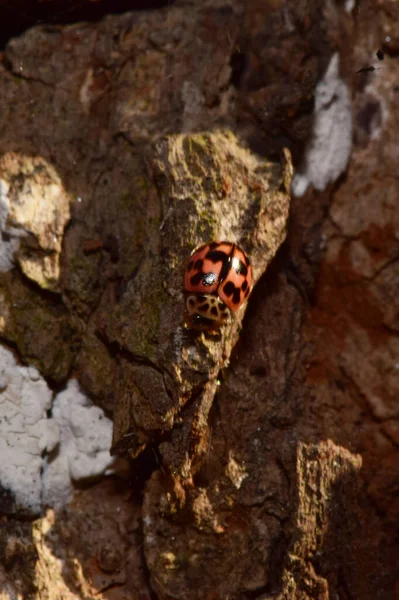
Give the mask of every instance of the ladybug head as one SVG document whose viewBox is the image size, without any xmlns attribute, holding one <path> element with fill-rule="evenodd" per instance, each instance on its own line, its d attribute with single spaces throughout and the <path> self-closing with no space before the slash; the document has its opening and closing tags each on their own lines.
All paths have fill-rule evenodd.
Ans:
<svg viewBox="0 0 399 600">
<path fill-rule="evenodd" d="M 215 294 L 187 294 L 186 299 L 186 326 L 189 328 L 203 330 L 214 330 L 221 326 L 230 317 L 230 311 L 221 299 Z"/>
</svg>

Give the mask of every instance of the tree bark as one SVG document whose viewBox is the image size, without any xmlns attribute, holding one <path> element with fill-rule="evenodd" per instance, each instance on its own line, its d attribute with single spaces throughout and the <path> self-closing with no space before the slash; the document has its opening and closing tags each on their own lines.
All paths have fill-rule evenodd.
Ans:
<svg viewBox="0 0 399 600">
<path fill-rule="evenodd" d="M 207 2 L 182 1 L 154 10 L 108 16 L 99 22 L 36 26 L 8 43 L 0 62 L 0 360 L 0 428 L 4 442 L 0 472 L 0 598 L 50 599 L 169 600 L 396 598 L 399 592 L 398 498 L 399 460 L 398 282 L 399 238 L 397 156 L 398 8 L 395 3 L 272 2 L 265 0 Z M 183 272 L 189 253 L 202 243 L 224 239 L 241 244 L 251 257 L 256 285 L 247 305 L 215 335 L 184 329 Z M 77 409 L 113 420 L 112 462 L 88 469 L 86 479 L 75 481 L 71 503 L 50 505 L 48 470 L 64 449 L 53 430 L 55 405 L 64 390 L 81 395 Z M 68 426 L 94 463 L 104 450 L 87 425 L 72 415 Z M 37 473 L 34 501 L 26 505 L 13 487 L 24 481 L 21 447 L 33 456 L 27 480 Z M 386 55 L 380 69 L 375 52 L 381 47 Z"/>
</svg>

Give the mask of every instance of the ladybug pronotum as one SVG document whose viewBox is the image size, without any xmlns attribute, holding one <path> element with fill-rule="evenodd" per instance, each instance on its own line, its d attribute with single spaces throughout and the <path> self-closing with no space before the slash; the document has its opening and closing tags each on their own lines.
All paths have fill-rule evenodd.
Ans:
<svg viewBox="0 0 399 600">
<path fill-rule="evenodd" d="M 236 312 L 248 297 L 252 287 L 252 269 L 247 254 L 236 244 L 225 241 L 220 242 L 216 241 L 197 248 L 191 255 L 186 266 L 184 281 L 184 288 L 186 299 L 186 327 L 203 330 L 217 330 L 228 318 L 231 312 Z"/>
</svg>

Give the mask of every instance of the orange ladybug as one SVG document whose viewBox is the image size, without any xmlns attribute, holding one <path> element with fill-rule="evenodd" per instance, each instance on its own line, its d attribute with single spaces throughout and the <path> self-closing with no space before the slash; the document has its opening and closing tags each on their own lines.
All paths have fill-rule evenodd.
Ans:
<svg viewBox="0 0 399 600">
<path fill-rule="evenodd" d="M 252 288 L 252 270 L 248 256 L 237 244 L 225 241 L 215 241 L 204 245 L 194 250 L 189 259 L 186 267 L 184 279 L 184 289 L 186 297 L 186 327 L 203 330 L 216 330 L 227 320 L 231 312 L 237 311 L 248 297 Z"/>
</svg>

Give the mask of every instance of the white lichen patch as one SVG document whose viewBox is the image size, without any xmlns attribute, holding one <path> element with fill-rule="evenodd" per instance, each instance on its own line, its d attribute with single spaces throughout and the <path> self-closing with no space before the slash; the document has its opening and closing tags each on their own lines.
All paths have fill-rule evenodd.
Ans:
<svg viewBox="0 0 399 600">
<path fill-rule="evenodd" d="M 32 157 L 10 152 L 0 157 L 0 226 L 2 237 L 0 244 L 0 270 L 5 271 L 12 268 L 14 261 L 18 262 L 24 274 L 44 288 L 56 290 L 60 271 L 59 260 L 64 230 L 70 218 L 70 199 L 55 169 L 41 157 Z"/>
<path fill-rule="evenodd" d="M 111 467 L 113 460 L 109 451 L 112 439 L 112 422 L 107 418 L 99 407 L 93 405 L 89 399 L 82 393 L 76 380 L 70 380 L 66 389 L 54 398 L 52 415 L 60 430 L 60 440 L 56 455 L 46 462 L 44 470 L 44 489 L 43 504 L 59 508 L 71 499 L 72 493 L 71 481 L 79 481 L 89 479 L 103 474 Z"/>
<path fill-rule="evenodd" d="M 10 512 L 21 510 L 31 514 L 36 514 L 40 511 L 42 487 L 41 473 L 42 467 L 42 453 L 53 449 L 58 441 L 58 430 L 54 421 L 47 418 L 47 412 L 51 406 L 52 392 L 35 368 L 19 366 L 11 352 L 0 345 L 0 485 L 13 496 L 14 506 L 9 507 Z"/>
<path fill-rule="evenodd" d="M 32 515 L 38 515 L 44 505 L 59 509 L 71 499 L 73 490 L 73 481 L 84 480 L 103 474 L 112 466 L 113 460 L 109 452 L 112 434 L 112 422 L 80 390 L 76 380 L 69 381 L 67 388 L 52 400 L 53 395 L 46 382 L 35 368 L 19 366 L 12 352 L 0 345 L 0 486 L 3 491 L 2 497 L 6 505 L 1 507 L 5 513 L 23 512 Z M 52 417 L 48 416 L 52 408 Z"/>
<path fill-rule="evenodd" d="M 350 155 L 352 144 L 352 108 L 349 90 L 346 84 L 339 76 L 339 56 L 336 52 L 331 59 L 325 75 L 315 88 L 314 120 L 312 137 L 309 146 L 306 151 L 304 167 L 295 176 L 292 182 L 292 190 L 295 196 L 302 196 L 311 184 L 318 191 L 324 190 L 329 183 L 336 181 L 346 168 Z"/>
</svg>

